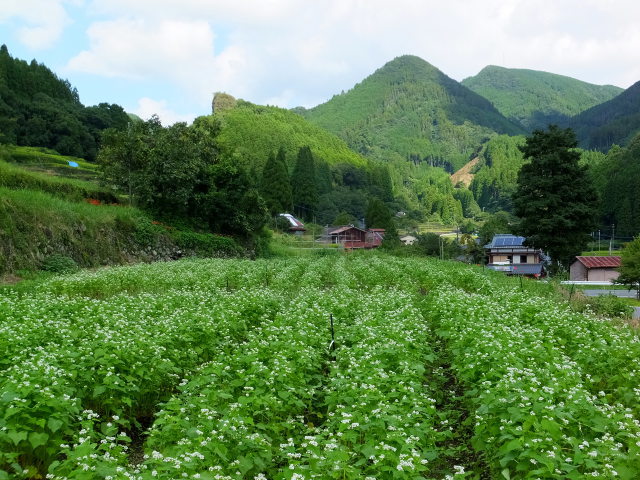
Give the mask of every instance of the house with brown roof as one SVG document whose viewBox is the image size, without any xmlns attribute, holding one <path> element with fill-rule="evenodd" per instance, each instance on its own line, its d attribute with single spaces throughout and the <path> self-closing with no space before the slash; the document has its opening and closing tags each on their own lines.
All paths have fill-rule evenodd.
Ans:
<svg viewBox="0 0 640 480">
<path fill-rule="evenodd" d="M 338 244 L 342 245 L 345 249 L 367 249 L 376 248 L 380 246 L 384 238 L 385 229 L 370 229 L 366 230 L 350 225 L 337 227 L 328 228 L 325 237 L 330 243 Z"/>
<path fill-rule="evenodd" d="M 570 280 L 575 281 L 611 281 L 617 279 L 619 275 L 618 269 L 621 264 L 621 256 L 577 256 L 575 261 L 570 265 Z"/>
</svg>

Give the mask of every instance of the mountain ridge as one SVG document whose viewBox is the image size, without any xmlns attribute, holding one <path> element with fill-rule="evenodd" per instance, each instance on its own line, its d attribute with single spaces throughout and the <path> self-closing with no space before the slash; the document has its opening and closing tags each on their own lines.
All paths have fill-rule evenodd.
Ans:
<svg viewBox="0 0 640 480">
<path fill-rule="evenodd" d="M 366 156 L 382 160 L 390 156 L 417 161 L 429 161 L 432 165 L 441 166 L 450 171 L 456 170 L 466 162 L 483 140 L 493 135 L 502 133 L 515 134 L 523 133 L 522 129 L 508 120 L 487 100 L 449 77 L 441 71 L 421 58 L 411 55 L 403 55 L 392 60 L 357 84 L 352 89 L 308 110 L 296 109 L 310 121 L 329 130 L 343 138 L 352 148 Z"/>
<path fill-rule="evenodd" d="M 606 151 L 614 144 L 625 145 L 629 144 L 636 134 L 640 133 L 640 80 L 619 95 L 606 102 L 597 105 L 570 119 L 565 125 L 573 128 L 580 143 L 584 148 L 588 148 Z"/>
<path fill-rule="evenodd" d="M 570 77 L 549 72 L 529 69 L 517 69 L 488 65 L 476 75 L 464 79 L 461 83 L 489 100 L 504 116 L 521 125 L 528 131 L 546 127 L 549 123 L 561 123 L 578 114 L 594 106 L 610 100 L 625 90 L 611 85 L 596 85 Z"/>
</svg>

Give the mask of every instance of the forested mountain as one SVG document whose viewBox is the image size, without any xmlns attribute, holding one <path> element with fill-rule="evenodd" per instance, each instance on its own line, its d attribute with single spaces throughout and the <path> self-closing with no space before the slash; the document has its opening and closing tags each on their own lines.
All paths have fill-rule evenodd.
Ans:
<svg viewBox="0 0 640 480">
<path fill-rule="evenodd" d="M 475 175 L 469 187 L 479 206 L 489 212 L 496 212 L 501 210 L 512 211 L 511 196 L 515 190 L 518 171 L 524 162 L 522 153 L 518 147 L 524 144 L 525 137 L 501 135 L 493 138 L 485 145 L 479 155 L 479 161 L 475 168 Z"/>
<path fill-rule="evenodd" d="M 109 127 L 124 128 L 129 121 L 129 117 L 120 106 L 104 103 L 90 107 L 84 107 L 79 100 L 78 92 L 68 82 L 57 77 L 50 69 L 34 60 L 29 63 L 11 57 L 6 46 L 0 47 L 0 142 L 20 145 L 52 148 L 62 154 L 91 159 L 96 157 L 101 131 Z"/>
<path fill-rule="evenodd" d="M 521 129 L 502 116 L 489 101 L 453 80 L 432 65 L 415 56 L 401 56 L 388 63 L 347 92 L 335 96 L 327 102 L 309 110 L 295 109 L 312 122 L 335 133 L 346 141 L 349 146 L 367 157 L 383 161 L 395 159 L 410 160 L 444 168 L 451 173 L 466 163 L 482 143 L 496 133 L 515 134 L 524 133 Z"/>
<path fill-rule="evenodd" d="M 495 66 L 487 66 L 476 75 L 463 80 L 462 84 L 491 101 L 496 108 L 507 118 L 522 125 L 526 130 L 543 129 L 550 124 L 565 122 L 569 118 L 594 106 L 610 100 L 621 93 L 623 89 L 609 85 L 599 86 L 568 77 L 547 72 L 524 69 L 512 69 Z"/>
<path fill-rule="evenodd" d="M 368 163 L 367 159 L 351 150 L 344 141 L 322 128 L 309 122 L 291 111 L 277 107 L 256 105 L 246 101 L 233 99 L 233 106 L 226 108 L 216 108 L 213 114 L 220 122 L 221 130 L 218 140 L 221 149 L 235 155 L 238 159 L 259 170 L 263 168 L 269 154 L 277 151 L 280 147 L 284 148 L 292 167 L 296 155 L 300 147 L 309 146 L 316 157 L 330 165 L 347 164 L 363 167 Z M 220 97 L 233 98 L 225 94 L 216 94 L 216 99 Z"/>
<path fill-rule="evenodd" d="M 282 181 L 291 182 L 293 194 L 293 211 L 306 220 L 325 224 L 331 223 L 340 212 L 359 219 L 364 217 L 368 196 L 375 195 L 387 202 L 392 202 L 394 197 L 388 166 L 367 159 L 350 149 L 342 139 L 288 110 L 275 107 L 257 105 L 219 93 L 214 98 L 212 120 L 218 123 L 219 129 L 216 140 L 220 155 L 228 163 L 245 171 L 251 183 L 260 190 L 264 198 L 270 199 L 273 194 L 272 189 Z M 277 154 L 286 166 L 287 179 L 265 181 L 265 177 L 273 178 L 272 163 L 267 161 Z M 301 192 L 300 184 L 306 185 L 309 192 Z"/>
<path fill-rule="evenodd" d="M 613 144 L 627 145 L 640 130 L 640 80 L 616 97 L 606 102 L 591 108 L 579 114 L 565 124 L 573 128 L 582 147 L 606 152 Z"/>
<path fill-rule="evenodd" d="M 260 184 L 261 175 L 269 157 L 282 147 L 290 175 L 294 175 L 298 153 L 301 147 L 308 146 L 314 158 L 315 185 L 318 195 L 314 207 L 302 202 L 315 220 L 321 223 L 332 223 L 337 214 L 344 213 L 359 219 L 364 216 L 368 199 L 373 195 L 384 201 L 395 211 L 407 211 L 411 219 L 418 222 L 428 219 L 452 223 L 463 218 L 463 208 L 446 172 L 425 162 L 411 161 L 396 155 L 385 161 L 364 157 L 350 149 L 343 140 L 321 127 L 310 122 L 296 113 L 275 107 L 258 106 L 242 100 L 236 100 L 225 94 L 217 94 L 214 100 L 214 118 L 221 122 L 218 143 L 221 151 L 226 157 L 233 158 L 235 163 L 244 165 L 256 184 Z M 303 217 L 310 218 L 303 212 L 299 212 Z M 292 178 L 294 185 L 298 182 Z"/>
<path fill-rule="evenodd" d="M 592 168 L 595 183 L 600 193 L 601 216 L 603 225 L 616 225 L 616 232 L 623 236 L 634 236 L 640 232 L 640 133 L 629 144 L 627 148 L 613 147 L 604 158 L 594 164 Z"/>
</svg>

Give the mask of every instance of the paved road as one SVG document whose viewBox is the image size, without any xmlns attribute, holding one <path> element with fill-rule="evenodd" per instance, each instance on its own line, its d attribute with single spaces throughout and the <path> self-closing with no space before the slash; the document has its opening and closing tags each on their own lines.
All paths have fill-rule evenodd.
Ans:
<svg viewBox="0 0 640 480">
<path fill-rule="evenodd" d="M 636 290 L 618 290 L 614 289 L 610 290 L 591 289 L 587 289 L 582 292 L 587 296 L 594 296 L 611 294 L 615 295 L 619 297 L 634 298 L 636 297 Z M 633 318 L 640 318 L 640 307 L 634 307 L 634 311 Z"/>
</svg>

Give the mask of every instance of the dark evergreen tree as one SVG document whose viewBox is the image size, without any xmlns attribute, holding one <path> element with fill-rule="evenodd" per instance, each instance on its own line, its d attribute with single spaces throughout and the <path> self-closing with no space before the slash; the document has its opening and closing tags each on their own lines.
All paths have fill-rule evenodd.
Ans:
<svg viewBox="0 0 640 480">
<path fill-rule="evenodd" d="M 261 194 L 269 211 L 273 215 L 291 211 L 292 205 L 292 197 L 291 186 L 284 149 L 281 146 L 276 157 L 272 152 L 269 157 L 265 165 L 262 173 L 261 190 Z"/>
<path fill-rule="evenodd" d="M 552 124 L 547 131 L 535 130 L 521 149 L 525 158 L 531 161 L 523 165 L 518 175 L 517 188 L 513 196 L 515 214 L 520 218 L 519 231 L 526 239 L 527 245 L 542 249 L 550 255 L 555 267 L 563 266 L 567 268 L 574 256 L 579 254 L 586 246 L 590 238 L 589 233 L 596 227 L 597 194 L 586 168 L 579 164 L 580 154 L 576 149 L 577 143 L 575 135 L 571 129 L 562 129 Z"/>
<path fill-rule="evenodd" d="M 301 217 L 308 219 L 312 219 L 317 207 L 318 199 L 318 193 L 316 184 L 315 165 L 314 159 L 310 147 L 306 146 L 299 149 L 296 163 L 292 175 L 291 180 L 294 209 Z"/>
<path fill-rule="evenodd" d="M 390 210 L 381 200 L 373 196 L 369 201 L 365 217 L 366 228 L 383 228 L 386 230 L 385 235 L 385 242 L 396 240 L 398 236 L 396 227 Z"/>
</svg>

